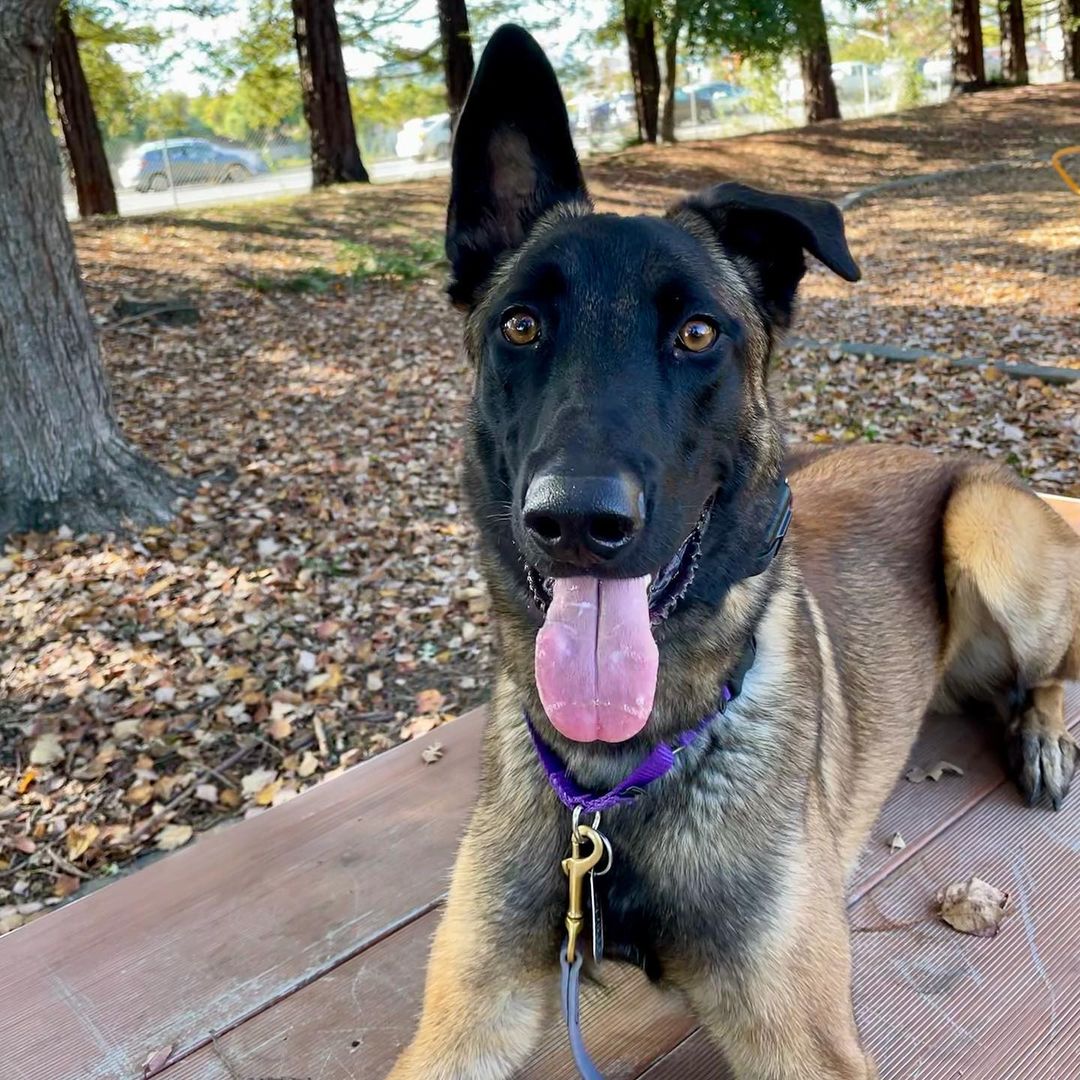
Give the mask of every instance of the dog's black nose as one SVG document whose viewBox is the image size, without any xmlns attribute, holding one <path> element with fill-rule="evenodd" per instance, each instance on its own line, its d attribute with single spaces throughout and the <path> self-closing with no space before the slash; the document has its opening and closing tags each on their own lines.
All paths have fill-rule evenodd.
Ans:
<svg viewBox="0 0 1080 1080">
<path fill-rule="evenodd" d="M 530 536 L 539 548 L 555 560 L 584 567 L 612 558 L 632 541 L 645 523 L 645 500 L 641 484 L 625 473 L 601 477 L 588 477 L 543 473 L 534 477 L 526 491 L 522 517 Z"/>
</svg>

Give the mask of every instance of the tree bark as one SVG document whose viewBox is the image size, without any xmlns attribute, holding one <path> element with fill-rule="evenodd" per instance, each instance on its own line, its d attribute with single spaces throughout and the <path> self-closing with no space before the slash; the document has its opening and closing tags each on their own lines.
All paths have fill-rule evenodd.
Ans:
<svg viewBox="0 0 1080 1080">
<path fill-rule="evenodd" d="M 86 217 L 97 214 L 116 215 L 118 211 L 115 190 L 88 84 L 82 66 L 68 6 L 64 4 L 60 9 L 52 52 L 51 71 L 55 102 L 71 164 L 80 217 Z"/>
<path fill-rule="evenodd" d="M 638 0 L 624 0 L 624 22 L 628 45 L 630 66 L 634 87 L 639 139 L 653 144 L 657 142 L 660 83 L 660 75 L 655 43 L 655 27 L 651 9 Z"/>
<path fill-rule="evenodd" d="M 304 114 L 310 132 L 313 185 L 317 187 L 344 182 L 369 182 L 369 177 L 359 153 L 341 48 L 340 36 L 333 0 L 292 0 L 295 39 L 298 57 Z"/>
<path fill-rule="evenodd" d="M 1080 0 L 1060 0 L 1060 14 L 1064 40 L 1064 78 L 1068 81 L 1080 81 Z"/>
<path fill-rule="evenodd" d="M 467 10 L 465 0 L 438 0 L 438 16 L 448 109 L 451 120 L 451 131 L 456 128 L 457 119 L 464 104 L 474 70 L 474 62 Z"/>
<path fill-rule="evenodd" d="M 57 0 L 5 0 L 0 6 L 0 181 L 0 538 L 16 532 L 52 529 L 64 523 L 77 532 L 112 530 L 129 520 L 142 523 L 169 520 L 171 503 L 187 486 L 150 463 L 124 440 L 116 421 L 62 203 L 56 144 L 44 110 L 45 78 L 56 26 Z"/>
<path fill-rule="evenodd" d="M 951 15 L 952 75 L 953 93 L 960 93 L 984 88 L 986 84 L 979 0 L 952 0 Z"/>
<path fill-rule="evenodd" d="M 675 100 L 677 77 L 677 47 L 680 24 L 676 22 L 667 29 L 665 41 L 664 102 L 661 124 L 661 137 L 665 142 L 672 143 L 676 141 L 675 128 L 676 121 Z"/>
<path fill-rule="evenodd" d="M 1002 79 L 1017 85 L 1026 85 L 1029 80 L 1028 64 L 1026 53 L 1026 32 L 1023 5 L 1023 0 L 999 0 L 999 19 L 1001 39 Z"/>
<path fill-rule="evenodd" d="M 832 73 L 832 60 L 825 17 L 821 0 L 808 0 L 802 10 L 800 61 L 804 90 L 807 122 L 811 124 L 841 118 L 838 97 Z"/>
</svg>

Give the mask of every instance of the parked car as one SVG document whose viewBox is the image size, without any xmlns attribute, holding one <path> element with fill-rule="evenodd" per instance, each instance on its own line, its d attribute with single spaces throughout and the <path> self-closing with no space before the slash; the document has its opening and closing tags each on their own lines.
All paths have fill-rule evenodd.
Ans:
<svg viewBox="0 0 1080 1080">
<path fill-rule="evenodd" d="M 432 116 L 413 119 L 405 122 L 397 136 L 395 146 L 396 153 L 399 158 L 425 160 L 448 159 L 450 154 L 451 138 L 450 118 L 448 112 Z"/>
<path fill-rule="evenodd" d="M 221 145 L 199 138 L 181 138 L 144 143 L 135 149 L 119 168 L 118 177 L 123 187 L 145 192 L 166 190 L 172 184 L 239 182 L 269 170 L 256 151 Z"/>
<path fill-rule="evenodd" d="M 675 94 L 675 116 L 676 124 L 696 123 L 707 123 L 721 116 L 745 111 L 748 93 L 745 89 L 728 82 L 718 81 L 677 90 Z"/>
</svg>

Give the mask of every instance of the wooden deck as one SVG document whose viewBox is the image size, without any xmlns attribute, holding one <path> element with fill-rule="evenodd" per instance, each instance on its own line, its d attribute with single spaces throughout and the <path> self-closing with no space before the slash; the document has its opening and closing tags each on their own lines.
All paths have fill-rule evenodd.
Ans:
<svg viewBox="0 0 1080 1080">
<path fill-rule="evenodd" d="M 483 714 L 479 710 L 438 731 L 446 756 L 431 767 L 420 762 L 423 741 L 390 751 L 254 819 L 201 837 L 191 846 L 0 939 L 0 1080 L 137 1080 L 149 1054 L 171 1045 L 169 1063 L 155 1075 L 171 1080 L 378 1080 L 414 1028 L 428 946 L 456 848 L 475 792 Z M 1077 1080 L 1080 1064 L 1080 789 L 1060 812 L 1026 808 L 1002 772 L 991 738 L 973 722 L 929 722 L 912 755 L 912 764 L 954 761 L 966 775 L 915 785 L 902 780 L 882 811 L 855 877 L 851 895 L 857 1015 L 865 1041 L 878 1058 L 884 1080 Z M 616 993 L 588 998 L 584 1024 L 588 1043 L 609 1080 L 683 1080 L 728 1076 L 721 1061 L 674 999 L 661 996 L 634 970 L 608 965 Z M 936 889 L 975 873 L 1011 893 L 1017 912 L 992 941 L 962 936 L 926 915 Z M 573 1071 L 561 1029 L 554 1028 L 522 1077 L 531 1080 L 573 1080 Z M 1080 686 L 1073 685 L 1065 703 L 1072 728 L 1080 728 Z M 1057 504 L 1080 530 L 1080 504 Z M 897 831 L 908 845 L 898 852 L 887 845 Z"/>
</svg>

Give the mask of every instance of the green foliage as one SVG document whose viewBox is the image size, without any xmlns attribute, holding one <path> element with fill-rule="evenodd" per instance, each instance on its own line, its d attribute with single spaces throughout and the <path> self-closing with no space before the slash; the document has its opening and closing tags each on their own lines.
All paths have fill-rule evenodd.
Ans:
<svg viewBox="0 0 1080 1080">
<path fill-rule="evenodd" d="M 243 280 L 259 292 L 320 293 L 349 289 L 370 280 L 408 282 L 431 276 L 444 262 L 442 245 L 432 238 L 410 239 L 403 248 L 397 244 L 378 246 L 367 243 L 344 242 L 340 245 L 341 259 L 337 267 L 313 266 L 284 277 L 260 275 Z"/>
<path fill-rule="evenodd" d="M 919 67 L 918 60 L 914 57 L 909 57 L 904 60 L 901 78 L 898 106 L 902 109 L 916 107 L 923 102 L 926 89 L 926 84 Z"/>
</svg>

